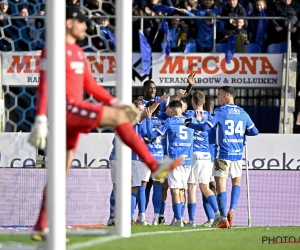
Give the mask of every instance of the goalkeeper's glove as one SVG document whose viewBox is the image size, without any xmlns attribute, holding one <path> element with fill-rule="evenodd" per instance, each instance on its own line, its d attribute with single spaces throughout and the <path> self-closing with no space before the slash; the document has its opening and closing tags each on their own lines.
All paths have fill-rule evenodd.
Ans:
<svg viewBox="0 0 300 250">
<path fill-rule="evenodd" d="M 117 108 L 123 109 L 129 105 L 123 103 L 120 99 L 116 98 L 115 98 L 113 99 L 109 102 L 110 106 Z"/>
<path fill-rule="evenodd" d="M 32 127 L 31 132 L 29 137 L 28 142 L 35 147 L 42 149 L 45 149 L 46 147 L 46 139 L 48 132 L 48 126 L 47 117 L 44 115 L 38 115 L 35 117 L 35 121 Z"/>
<path fill-rule="evenodd" d="M 185 120 L 184 125 L 187 127 L 189 127 L 189 125 L 192 121 L 192 118 L 189 118 Z"/>
<path fill-rule="evenodd" d="M 141 112 L 136 108 L 135 104 L 128 105 L 123 103 L 122 101 L 117 98 L 115 98 L 111 100 L 110 103 L 111 106 L 116 108 L 123 109 L 128 118 L 133 125 L 134 125 L 139 122 L 140 122 Z"/>
</svg>

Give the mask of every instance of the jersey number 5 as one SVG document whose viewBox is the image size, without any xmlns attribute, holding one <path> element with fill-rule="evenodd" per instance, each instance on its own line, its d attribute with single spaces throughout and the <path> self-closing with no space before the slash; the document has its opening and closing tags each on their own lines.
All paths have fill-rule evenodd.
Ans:
<svg viewBox="0 0 300 250">
<path fill-rule="evenodd" d="M 225 123 L 226 126 L 227 124 L 227 129 L 225 130 L 225 134 L 228 135 L 233 135 L 234 133 L 239 134 L 242 136 L 244 135 L 243 122 L 242 120 L 238 121 L 237 125 L 235 127 L 235 123 L 234 120 L 226 120 Z"/>
<path fill-rule="evenodd" d="M 182 140 L 186 140 L 188 138 L 188 134 L 187 127 L 183 126 L 178 127 L 180 128 L 179 134 L 179 138 Z"/>
</svg>

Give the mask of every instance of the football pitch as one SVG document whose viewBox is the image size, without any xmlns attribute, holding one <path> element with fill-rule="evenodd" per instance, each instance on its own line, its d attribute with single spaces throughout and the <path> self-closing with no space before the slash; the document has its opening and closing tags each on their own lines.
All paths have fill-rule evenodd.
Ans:
<svg viewBox="0 0 300 250">
<path fill-rule="evenodd" d="M 230 229 L 217 229 L 197 227 L 195 228 L 181 228 L 166 226 L 138 226 L 132 228 L 132 238 L 118 238 L 115 236 L 68 236 L 69 242 L 66 249 L 73 250 L 77 249 L 88 250 L 97 250 L 101 249 L 110 250 L 175 250 L 179 249 L 183 250 L 208 249 L 216 250 L 221 249 L 228 250 L 241 249 L 245 250 L 260 249 L 300 249 L 300 227 L 234 227 Z M 6 242 L 11 245 L 11 242 L 20 243 L 27 245 L 39 245 L 31 241 L 29 236 L 19 235 L 11 235 L 9 236 L 0 236 L 0 242 L 4 247 Z"/>
</svg>

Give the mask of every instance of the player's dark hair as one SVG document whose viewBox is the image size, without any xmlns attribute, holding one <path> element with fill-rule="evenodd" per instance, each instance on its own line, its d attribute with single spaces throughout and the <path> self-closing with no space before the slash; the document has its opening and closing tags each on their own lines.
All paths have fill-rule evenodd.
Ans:
<svg viewBox="0 0 300 250">
<path fill-rule="evenodd" d="M 227 93 L 230 94 L 234 99 L 236 96 L 236 92 L 234 88 L 230 86 L 224 86 L 219 89 L 222 90 Z"/>
<path fill-rule="evenodd" d="M 180 100 L 182 102 L 186 104 L 187 104 L 187 100 L 188 99 L 184 98 Z"/>
<path fill-rule="evenodd" d="M 143 88 L 147 88 L 145 87 L 153 83 L 154 84 L 156 83 L 154 81 L 150 79 L 151 80 L 146 80 L 143 84 Z"/>
<path fill-rule="evenodd" d="M 204 104 L 205 100 L 205 95 L 202 91 L 198 91 L 198 90 L 194 92 L 192 96 L 193 102 L 194 100 L 195 105 L 199 106 L 203 104 Z"/>
<path fill-rule="evenodd" d="M 153 117 L 157 117 L 159 113 L 159 106 L 153 111 L 152 116 Z M 154 104 L 156 102 L 152 101 L 148 101 L 147 105 L 146 103 L 146 108 L 147 108 Z"/>
<path fill-rule="evenodd" d="M 182 104 L 181 101 L 177 100 L 174 100 L 169 104 L 169 108 L 182 108 Z"/>
</svg>

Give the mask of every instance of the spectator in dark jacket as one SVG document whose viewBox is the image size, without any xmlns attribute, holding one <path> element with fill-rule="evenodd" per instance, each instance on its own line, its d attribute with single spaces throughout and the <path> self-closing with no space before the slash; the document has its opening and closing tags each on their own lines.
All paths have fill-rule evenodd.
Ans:
<svg viewBox="0 0 300 250">
<path fill-rule="evenodd" d="M 33 41 L 36 40 L 37 36 L 35 25 L 35 19 L 27 18 L 29 14 L 28 11 L 28 7 L 25 5 L 21 5 L 19 8 L 19 15 L 24 17 L 24 19 L 16 19 L 11 22 L 22 31 L 18 32 L 22 35 L 21 36 L 22 39 L 18 41 L 18 44 L 23 51 L 27 51 L 36 50 L 36 46 L 37 44 Z"/>
<path fill-rule="evenodd" d="M 271 11 L 270 16 L 273 16 L 284 17 L 288 18 L 291 23 L 292 28 L 291 32 L 295 33 L 295 32 L 300 25 L 299 24 L 297 16 L 297 9 L 296 5 L 292 4 L 292 0 L 281 0 L 275 4 L 273 9 Z M 269 43 L 279 43 L 287 40 L 287 34 L 288 22 L 285 20 L 271 20 L 270 22 L 270 26 Z"/>
<path fill-rule="evenodd" d="M 3 51 L 9 51 L 14 50 L 19 51 L 23 50 L 19 47 L 17 40 L 19 38 L 19 34 L 17 30 L 11 27 L 11 22 L 9 19 L 9 6 L 7 0 L 1 0 L 0 3 L 0 27 L 2 27 L 5 35 L 8 38 L 12 39 L 14 41 L 10 41 L 3 39 L 0 40 L 0 50 Z"/>
<path fill-rule="evenodd" d="M 223 8 L 221 12 L 221 16 L 228 17 L 232 17 L 232 19 L 224 20 L 224 26 L 225 30 L 230 30 L 235 29 L 234 25 L 231 23 L 234 23 L 233 19 L 236 17 L 246 17 L 246 11 L 242 5 L 238 3 L 238 0 L 228 0 L 228 2 Z"/>
</svg>

